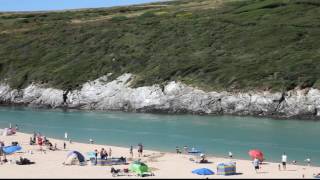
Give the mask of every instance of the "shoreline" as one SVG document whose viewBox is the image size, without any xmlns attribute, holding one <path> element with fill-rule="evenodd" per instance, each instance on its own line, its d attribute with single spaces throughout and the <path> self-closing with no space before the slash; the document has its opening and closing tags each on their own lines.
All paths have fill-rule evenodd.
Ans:
<svg viewBox="0 0 320 180">
<path fill-rule="evenodd" d="M 220 155 L 222 156 L 212 153 L 205 153 L 207 158 L 220 158 L 232 160 L 250 161 L 249 158 L 240 158 L 240 157 L 229 159 L 227 155 L 226 156 Z M 173 151 L 171 151 L 148 148 L 147 151 L 162 153 L 164 153 L 173 155 L 177 154 Z M 128 149 L 131 147 L 127 146 L 129 147 L 119 145 L 105 144 L 97 143 L 93 143 L 93 146 L 94 145 L 101 146 L 109 146 L 119 148 Z M 85 145 L 92 145 L 88 141 L 88 143 L 77 141 L 73 141 L 72 139 L 72 143 L 75 143 Z M 49 139 L 53 139 L 55 140 L 69 142 L 67 141 L 59 138 L 47 137 Z M 278 164 L 281 162 L 271 161 L 265 161 L 262 163 L 274 163 Z M 32 136 L 32 134 L 19 131 L 19 133 L 26 135 Z M 298 162 L 296 165 L 301 166 L 308 166 Z M 313 165 L 310 167 L 320 168 L 320 165 Z M 0 128 L 0 132 L 1 131 L 4 129 Z M 183 151 L 183 148 L 180 148 L 181 151 Z M 288 162 L 288 164 L 291 164 L 291 162 Z M 188 155 L 193 156 L 193 155 L 188 154 Z"/>
<path fill-rule="evenodd" d="M 288 171 L 280 171 L 277 169 L 279 163 L 269 162 L 270 161 L 263 162 L 262 169 L 263 173 L 255 173 L 250 160 L 242 159 L 241 158 L 231 159 L 223 157 L 212 156 L 210 155 L 206 158 L 213 163 L 211 164 L 202 164 L 191 162 L 188 158 L 194 158 L 194 155 L 184 154 L 178 154 L 171 152 L 146 149 L 144 152 L 145 157 L 141 158 L 142 162 L 146 162 L 151 168 L 156 169 L 155 172 L 156 176 L 149 178 L 203 178 L 203 176 L 200 177 L 191 173 L 191 170 L 202 167 L 206 167 L 216 171 L 215 167 L 217 162 L 228 162 L 232 161 L 237 163 L 237 173 L 241 173 L 239 175 L 229 176 L 217 176 L 219 175 L 205 176 L 212 178 L 291 178 L 301 178 L 300 174 L 304 173 L 306 178 L 310 177 L 311 179 L 313 173 L 319 172 L 319 167 L 315 166 L 311 166 L 293 165 L 289 162 L 287 166 Z M 53 169 L 74 169 L 79 170 L 88 168 L 89 174 L 88 178 L 96 177 L 101 179 L 101 175 L 107 175 L 103 178 L 108 178 L 108 173 L 112 177 L 108 169 L 112 166 L 100 166 L 102 167 L 86 165 L 85 167 L 79 166 L 62 166 L 60 161 L 65 159 L 66 154 L 71 150 L 77 150 L 85 155 L 85 152 L 93 151 L 95 148 L 99 151 L 101 147 L 111 148 L 116 157 L 122 155 L 128 158 L 129 152 L 129 148 L 125 147 L 101 144 L 92 144 L 73 141 L 71 144 L 67 141 L 67 151 L 62 150 L 60 151 L 51 151 L 47 150 L 47 154 L 43 154 L 38 151 L 38 146 L 32 146 L 28 145 L 27 141 L 32 135 L 28 133 L 19 132 L 12 136 L 4 136 L 0 139 L 5 141 L 7 146 L 9 141 L 18 141 L 22 147 L 22 151 L 26 151 L 31 149 L 36 153 L 33 155 L 26 154 L 22 156 L 35 161 L 36 165 L 25 166 L 28 169 L 34 171 L 44 171 L 38 176 L 31 176 L 36 178 L 50 176 L 50 178 L 55 177 L 60 177 L 59 175 L 47 174 L 50 171 L 40 170 L 39 169 L 41 165 L 46 163 L 46 155 L 53 159 L 51 165 Z M 61 145 L 65 140 L 55 138 L 47 137 L 53 144 L 58 143 L 58 148 L 62 147 Z M 3 169 L 5 167 L 9 169 L 22 168 L 19 170 L 22 170 L 24 166 L 5 164 L 6 165 L 0 165 Z M 78 176 L 71 173 L 63 172 L 61 177 L 72 178 L 77 178 Z M 11 177 L 18 177 L 16 171 L 14 174 L 6 173 L 0 174 L 0 178 L 8 177 L 6 174 Z M 104 173 L 95 176 L 93 172 L 98 172 L 103 171 Z M 118 168 L 127 167 L 128 165 L 124 166 L 120 165 L 113 167 Z M 175 167 L 180 167 L 179 171 L 176 175 Z M 9 155 L 7 158 L 15 157 L 15 155 Z M 136 145 L 134 148 L 134 154 L 136 154 Z"/>
<path fill-rule="evenodd" d="M 119 110 L 110 110 L 88 109 L 75 108 L 65 107 L 56 107 L 54 108 L 46 106 L 41 105 L 37 106 L 30 106 L 30 104 L 22 103 L 7 103 L 0 102 L 0 108 L 3 107 L 13 108 L 17 107 L 22 108 L 28 108 L 36 110 L 60 110 L 66 112 L 70 111 L 83 112 L 98 112 L 105 113 L 112 112 L 131 113 L 135 113 L 161 115 L 181 115 L 202 116 L 222 116 L 241 117 L 245 117 L 264 118 L 268 118 L 273 120 L 284 121 L 284 120 L 291 121 L 320 121 L 320 116 L 308 116 L 310 115 L 302 116 L 286 117 L 275 115 L 274 116 L 268 115 L 258 115 L 252 114 L 252 115 L 230 114 L 208 114 L 204 113 L 184 112 L 160 112 L 156 110 L 154 111 L 146 111 L 148 112 L 141 111 Z"/>
</svg>

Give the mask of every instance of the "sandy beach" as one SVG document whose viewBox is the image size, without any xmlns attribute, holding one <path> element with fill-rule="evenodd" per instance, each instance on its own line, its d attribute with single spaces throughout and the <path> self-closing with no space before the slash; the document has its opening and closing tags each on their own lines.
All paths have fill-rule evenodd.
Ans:
<svg viewBox="0 0 320 180">
<path fill-rule="evenodd" d="M 102 148 L 112 149 L 112 157 L 119 157 L 121 156 L 130 157 L 129 148 L 117 147 L 106 145 L 89 144 L 73 142 L 71 144 L 67 141 L 67 149 L 63 150 L 63 140 L 48 138 L 53 144 L 57 143 L 57 147 L 62 150 L 52 151 L 46 149 L 45 153 L 40 151 L 38 145 L 28 145 L 31 135 L 19 132 L 10 136 L 1 136 L 0 140 L 11 146 L 11 142 L 16 141 L 24 148 L 20 152 L 7 156 L 9 162 L 4 164 L 0 165 L 1 171 L 0 178 L 118 178 L 120 177 L 113 177 L 110 172 L 111 166 L 96 166 L 92 165 L 80 166 L 76 165 L 70 166 L 66 166 L 62 164 L 65 160 L 67 155 L 70 150 L 76 150 L 80 152 L 84 155 L 97 149 L 98 151 Z M 207 159 L 213 163 L 207 164 L 201 164 L 190 161 L 191 155 L 145 150 L 141 161 L 146 163 L 151 169 L 155 176 L 144 177 L 147 178 L 221 178 L 304 178 L 312 178 L 314 174 L 320 172 L 320 167 L 302 166 L 287 164 L 287 171 L 278 171 L 278 163 L 274 163 L 264 162 L 259 173 L 256 173 L 250 160 L 245 160 L 231 159 L 237 164 L 237 175 L 229 176 L 216 175 L 202 176 L 190 173 L 193 170 L 199 168 L 208 168 L 216 172 L 216 166 L 218 162 L 230 162 L 230 159 L 226 158 L 208 157 Z M 10 159 L 14 162 L 21 156 L 35 162 L 35 164 L 29 165 L 18 165 L 14 163 L 10 163 Z M 116 165 L 115 168 L 118 169 L 128 168 L 129 165 Z M 133 159 L 138 159 L 138 154 L 135 146 Z M 137 176 L 121 176 L 120 178 L 137 178 Z M 27 153 L 31 150 L 33 154 Z"/>
</svg>

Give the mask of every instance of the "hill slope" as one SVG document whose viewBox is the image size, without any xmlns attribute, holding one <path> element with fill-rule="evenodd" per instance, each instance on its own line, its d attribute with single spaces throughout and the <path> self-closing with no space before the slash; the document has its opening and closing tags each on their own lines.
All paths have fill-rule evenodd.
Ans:
<svg viewBox="0 0 320 180">
<path fill-rule="evenodd" d="M 320 2 L 315 0 L 185 0 L 126 7 L 121 7 L 105 9 L 93 9 L 74 11 L 35 13 L 0 13 L 0 74 L 1 80 L 5 80 L 14 88 L 21 88 L 35 81 L 47 83 L 54 87 L 65 89 L 70 88 L 76 88 L 86 81 L 95 79 L 110 72 L 115 77 L 127 72 L 137 75 L 135 86 L 148 85 L 156 83 L 164 83 L 171 80 L 177 80 L 209 90 L 239 90 L 258 89 L 287 90 L 299 86 L 320 88 L 320 18 Z"/>
</svg>

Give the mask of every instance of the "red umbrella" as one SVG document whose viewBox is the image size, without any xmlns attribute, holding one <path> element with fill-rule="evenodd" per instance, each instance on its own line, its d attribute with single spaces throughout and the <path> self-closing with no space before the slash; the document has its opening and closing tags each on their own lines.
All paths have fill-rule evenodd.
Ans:
<svg viewBox="0 0 320 180">
<path fill-rule="evenodd" d="M 258 160 L 262 162 L 264 160 L 264 156 L 262 151 L 256 149 L 254 150 L 250 150 L 248 153 L 253 160 L 255 158 L 260 159 Z"/>
</svg>

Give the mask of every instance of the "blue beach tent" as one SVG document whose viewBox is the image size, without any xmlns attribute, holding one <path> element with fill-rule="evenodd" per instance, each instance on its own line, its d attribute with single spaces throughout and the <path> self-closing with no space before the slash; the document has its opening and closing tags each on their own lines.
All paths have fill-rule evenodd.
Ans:
<svg viewBox="0 0 320 180">
<path fill-rule="evenodd" d="M 199 169 L 193 170 L 192 173 L 200 175 L 212 175 L 215 173 L 209 169 L 205 168 L 201 168 Z"/>
<path fill-rule="evenodd" d="M 80 162 L 85 162 L 85 158 L 80 152 L 76 151 L 70 151 L 67 156 L 68 157 L 74 154 L 75 154 L 79 161 Z"/>
<path fill-rule="evenodd" d="M 3 147 L 3 150 L 5 154 L 11 154 L 17 151 L 20 151 L 22 149 L 21 146 L 17 145 L 18 146 L 9 146 Z"/>
</svg>

